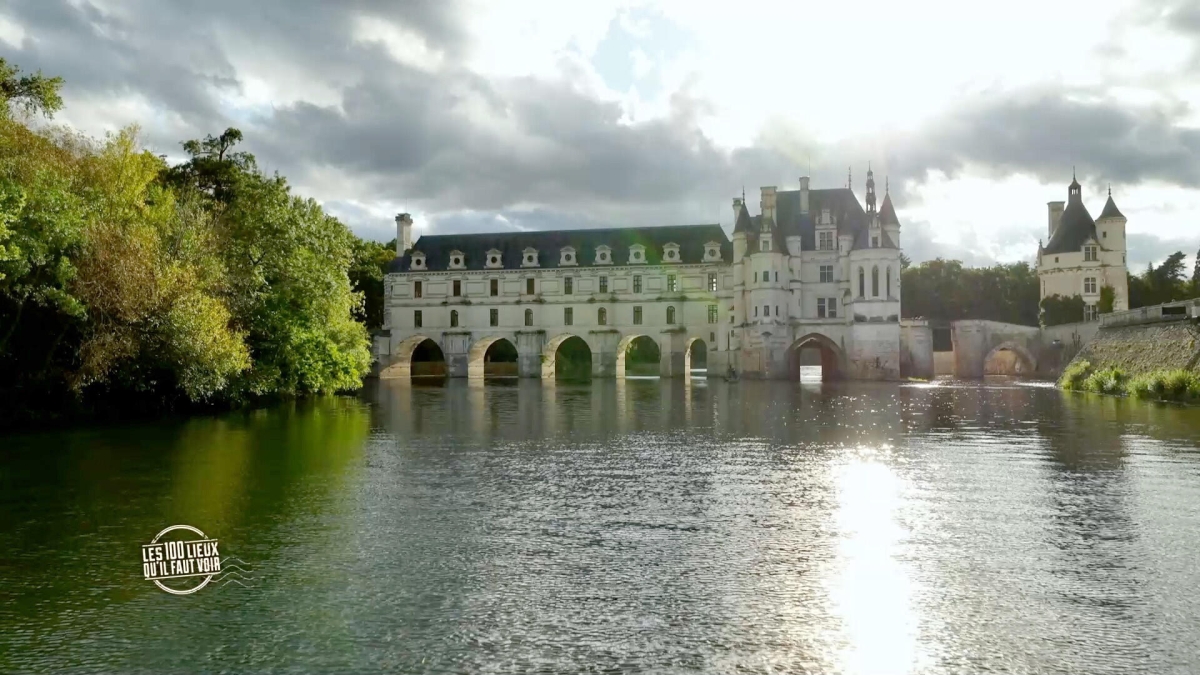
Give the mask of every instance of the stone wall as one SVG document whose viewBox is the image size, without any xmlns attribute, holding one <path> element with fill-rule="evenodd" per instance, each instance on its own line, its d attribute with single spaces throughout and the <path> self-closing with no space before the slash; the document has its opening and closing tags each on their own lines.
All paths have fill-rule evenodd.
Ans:
<svg viewBox="0 0 1200 675">
<path fill-rule="evenodd" d="M 932 329 L 927 322 L 918 320 L 902 320 L 900 326 L 901 335 L 900 346 L 900 377 L 912 377 L 924 379 L 932 379 L 935 374 Z"/>
<path fill-rule="evenodd" d="M 1181 369 L 1197 370 L 1197 363 L 1200 358 L 1200 327 L 1188 320 L 1137 325 L 1120 325 L 1101 327 L 1093 339 L 1086 343 L 1076 356 L 1075 360 L 1088 360 L 1095 368 L 1119 367 L 1131 376 L 1155 371 Z"/>
</svg>

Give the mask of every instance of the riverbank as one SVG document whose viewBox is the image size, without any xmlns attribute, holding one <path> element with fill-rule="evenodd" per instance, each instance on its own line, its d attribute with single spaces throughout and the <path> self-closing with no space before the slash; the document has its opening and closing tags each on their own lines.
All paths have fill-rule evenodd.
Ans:
<svg viewBox="0 0 1200 675">
<path fill-rule="evenodd" d="M 1065 390 L 1121 396 L 1153 401 L 1188 403 L 1195 404 L 1200 403 L 1200 375 L 1193 371 L 1184 369 L 1159 370 L 1131 375 L 1119 366 L 1096 368 L 1088 360 L 1078 360 L 1071 363 L 1058 381 L 1058 386 Z"/>
</svg>

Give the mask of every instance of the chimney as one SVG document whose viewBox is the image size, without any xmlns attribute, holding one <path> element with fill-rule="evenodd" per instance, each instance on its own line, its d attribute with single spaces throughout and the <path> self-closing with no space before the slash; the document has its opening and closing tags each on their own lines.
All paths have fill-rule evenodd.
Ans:
<svg viewBox="0 0 1200 675">
<path fill-rule="evenodd" d="M 800 186 L 800 212 L 805 215 L 809 213 L 809 184 L 810 178 L 807 176 L 803 176 L 799 178 Z"/>
<path fill-rule="evenodd" d="M 740 197 L 734 197 L 733 200 L 733 208 L 734 222 L 735 226 L 743 204 L 743 199 Z"/>
<path fill-rule="evenodd" d="M 397 256 L 402 256 L 412 249 L 412 230 L 413 222 L 410 214 L 404 213 L 396 215 L 395 219 L 397 228 L 396 247 Z"/>
<path fill-rule="evenodd" d="M 1048 226 L 1049 236 L 1052 237 L 1058 228 L 1064 208 L 1064 201 L 1052 201 L 1048 203 Z"/>
<path fill-rule="evenodd" d="M 763 221 L 775 222 L 776 198 L 776 186 L 765 186 L 761 188 L 761 202 L 760 206 Z"/>
</svg>

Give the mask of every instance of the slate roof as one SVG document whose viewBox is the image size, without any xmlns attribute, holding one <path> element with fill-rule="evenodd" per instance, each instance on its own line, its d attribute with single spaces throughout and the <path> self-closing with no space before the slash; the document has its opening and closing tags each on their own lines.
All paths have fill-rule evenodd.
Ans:
<svg viewBox="0 0 1200 675">
<path fill-rule="evenodd" d="M 1044 253 L 1055 254 L 1080 251 L 1085 241 L 1090 238 L 1097 239 L 1094 221 L 1083 204 L 1078 192 L 1073 190 L 1071 194 L 1067 205 L 1061 216 L 1057 228 L 1044 249 Z M 1079 188 L 1078 184 L 1073 180 L 1071 188 Z"/>
<path fill-rule="evenodd" d="M 886 193 L 880 210 L 880 221 L 882 225 L 899 225 L 899 221 L 889 194 Z"/>
<path fill-rule="evenodd" d="M 779 224 L 785 236 L 800 235 L 802 250 L 816 250 L 815 219 L 827 207 L 836 222 L 838 235 L 850 234 L 854 236 L 852 248 L 869 248 L 868 216 L 851 189 L 847 188 L 809 190 L 809 214 L 802 214 L 800 210 L 800 190 L 777 192 L 777 215 Z M 880 248 L 898 248 L 886 233 L 881 231 Z M 885 206 L 890 212 L 895 224 L 899 224 L 889 199 L 885 197 Z"/>
<path fill-rule="evenodd" d="M 732 261 L 732 244 L 719 224 L 692 225 L 627 228 L 583 229 L 447 235 L 423 235 L 413 244 L 413 250 L 426 254 L 426 268 L 418 271 L 445 271 L 449 269 L 450 251 L 457 250 L 464 253 L 466 270 L 484 270 L 488 251 L 494 249 L 501 251 L 503 269 L 521 269 L 524 249 L 532 247 L 538 251 L 538 266 L 532 269 L 559 268 L 561 247 L 570 246 L 575 249 L 578 265 L 564 266 L 570 268 L 595 266 L 596 247 L 606 245 L 611 248 L 612 264 L 598 265 L 602 267 L 627 265 L 629 258 L 629 248 L 637 243 L 645 246 L 646 265 L 662 263 L 663 246 L 668 243 L 678 244 L 682 264 L 695 264 L 703 261 L 705 243 L 714 241 L 720 243 L 722 259 L 727 263 Z M 388 268 L 389 273 L 410 271 L 412 255 L 411 251 L 392 261 Z"/>
<path fill-rule="evenodd" d="M 1123 214 L 1119 211 L 1115 203 L 1110 193 L 1103 209 L 1098 219 L 1101 220 L 1107 218 L 1124 218 Z"/>
</svg>

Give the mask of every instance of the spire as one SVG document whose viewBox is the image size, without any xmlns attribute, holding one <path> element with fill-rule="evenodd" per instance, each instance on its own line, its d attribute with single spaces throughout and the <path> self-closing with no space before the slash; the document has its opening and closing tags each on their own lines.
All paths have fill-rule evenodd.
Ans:
<svg viewBox="0 0 1200 675">
<path fill-rule="evenodd" d="M 873 176 L 873 172 L 870 167 L 870 162 L 869 165 L 866 183 L 866 198 L 865 196 L 867 211 L 870 215 L 876 212 L 876 206 L 875 183 Z"/>
<path fill-rule="evenodd" d="M 1077 199 L 1081 199 L 1081 187 L 1077 180 L 1076 175 L 1075 168 L 1073 165 L 1072 181 L 1068 188 L 1068 194 L 1069 200 Z"/>
<path fill-rule="evenodd" d="M 1117 207 L 1112 197 L 1111 188 L 1111 183 L 1108 189 L 1108 197 L 1103 209 L 1098 219 L 1113 218 L 1117 218 L 1126 219 Z"/>
<path fill-rule="evenodd" d="M 890 193 L 889 177 L 885 175 L 885 197 L 887 197 Z"/>
<path fill-rule="evenodd" d="M 848 180 L 847 187 L 852 190 L 852 167 L 848 167 Z"/>
</svg>

